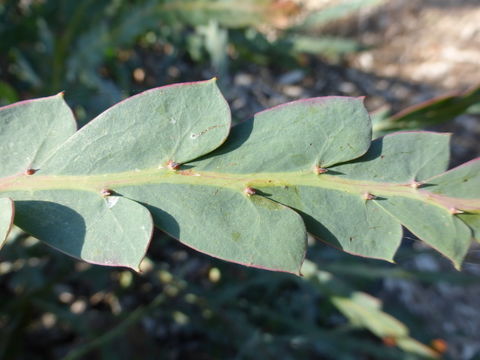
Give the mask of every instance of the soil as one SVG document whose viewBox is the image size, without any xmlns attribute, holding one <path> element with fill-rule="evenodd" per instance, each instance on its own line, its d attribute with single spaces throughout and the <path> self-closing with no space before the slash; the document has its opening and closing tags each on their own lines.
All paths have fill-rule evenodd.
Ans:
<svg viewBox="0 0 480 360">
<path fill-rule="evenodd" d="M 446 93 L 463 91 L 480 84 L 480 0 L 429 0 L 425 1 L 391 0 L 381 5 L 322 29 L 318 34 L 331 33 L 353 37 L 370 48 L 349 57 L 346 62 L 338 65 L 331 65 L 317 58 L 308 60 L 304 69 L 280 73 L 265 68 L 253 67 L 237 72 L 233 79 L 234 86 L 227 92 L 233 111 L 237 118 L 244 119 L 259 110 L 291 100 L 314 96 L 333 95 L 366 96 L 366 106 L 372 111 L 388 105 L 394 113 L 409 106 Z M 447 354 L 453 359 L 468 360 L 480 355 L 480 313 L 477 301 L 480 295 L 480 283 L 468 287 L 442 283 L 427 286 L 417 281 L 390 279 L 384 281 L 382 295 L 389 301 L 399 301 L 425 322 L 433 334 L 446 341 L 448 347 Z M 480 115 L 462 115 L 448 123 L 434 127 L 435 131 L 452 132 L 452 167 L 480 156 Z M 398 261 L 399 265 L 410 269 L 439 271 L 439 276 L 444 272 L 454 271 L 449 263 L 438 255 L 425 255 Z M 480 275 L 480 251 L 478 246 L 473 246 L 463 271 L 470 274 Z M 421 249 L 424 245 L 417 240 L 413 245 Z"/>
</svg>

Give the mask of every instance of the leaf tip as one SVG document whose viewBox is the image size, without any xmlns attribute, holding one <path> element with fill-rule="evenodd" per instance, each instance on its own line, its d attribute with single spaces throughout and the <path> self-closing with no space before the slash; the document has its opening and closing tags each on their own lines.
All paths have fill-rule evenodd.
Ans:
<svg viewBox="0 0 480 360">
<path fill-rule="evenodd" d="M 141 261 L 139 264 L 133 265 L 126 264 L 122 265 L 119 265 L 124 267 L 126 267 L 125 268 L 133 271 L 138 274 L 142 274 L 143 272 L 140 265 L 141 265 Z"/>
<path fill-rule="evenodd" d="M 62 91 L 57 94 L 55 95 L 63 99 L 65 94 L 65 91 Z"/>
<path fill-rule="evenodd" d="M 360 96 L 355 99 L 357 99 L 361 101 L 363 104 L 365 102 L 366 96 Z"/>
</svg>

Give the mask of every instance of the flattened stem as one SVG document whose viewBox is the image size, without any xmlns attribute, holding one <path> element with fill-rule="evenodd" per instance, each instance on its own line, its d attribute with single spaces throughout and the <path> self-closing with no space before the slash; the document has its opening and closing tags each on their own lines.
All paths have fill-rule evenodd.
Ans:
<svg viewBox="0 0 480 360">
<path fill-rule="evenodd" d="M 95 192 L 102 196 L 104 188 L 121 194 L 121 188 L 127 186 L 138 186 L 163 183 L 196 185 L 235 189 L 243 193 L 246 188 L 259 189 L 267 187 L 309 186 L 342 191 L 353 194 L 358 194 L 361 198 L 365 198 L 365 194 L 373 194 L 377 197 L 399 196 L 416 199 L 448 209 L 453 209 L 470 213 L 480 213 L 480 199 L 470 199 L 456 198 L 433 193 L 428 191 L 428 187 L 424 188 L 412 187 L 410 183 L 403 184 L 375 182 L 342 178 L 334 175 L 323 174 L 319 176 L 310 171 L 283 173 L 236 174 L 189 170 L 172 171 L 164 169 L 150 169 L 141 171 L 134 171 L 101 175 L 75 176 L 41 175 L 41 170 L 34 176 L 22 174 L 11 177 L 0 179 L 0 192 L 14 195 L 14 191 L 27 191 L 67 189 Z"/>
</svg>

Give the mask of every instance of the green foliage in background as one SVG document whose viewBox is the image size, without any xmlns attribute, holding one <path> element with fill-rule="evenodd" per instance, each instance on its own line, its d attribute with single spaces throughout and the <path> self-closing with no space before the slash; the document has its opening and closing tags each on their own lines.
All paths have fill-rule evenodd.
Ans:
<svg viewBox="0 0 480 360">
<path fill-rule="evenodd" d="M 0 315 L 3 335 L 0 339 L 0 357 L 8 359 L 34 359 L 51 358 L 80 359 L 93 356 L 105 359 L 129 359 L 140 356 L 146 359 L 156 359 L 166 356 L 185 359 L 213 359 L 222 358 L 251 359 L 277 357 L 282 359 L 317 358 L 348 360 L 367 358 L 380 359 L 419 359 L 439 357 L 433 350 L 414 341 L 412 336 L 428 343 L 423 322 L 408 315 L 408 309 L 397 306 L 395 313 L 408 321 L 410 335 L 405 330 L 405 326 L 383 311 L 380 301 L 358 291 L 359 286 L 370 293 L 383 278 L 409 280 L 428 286 L 439 283 L 467 286 L 476 282 L 476 278 L 459 273 L 445 274 L 439 277 L 437 272 L 409 272 L 393 266 L 344 255 L 317 245 L 310 247 L 316 263 L 322 264 L 323 271 L 310 262 L 305 263 L 303 278 L 235 267 L 222 262 L 206 261 L 193 252 L 188 256 L 165 237 L 157 236 L 140 275 L 121 270 L 76 264 L 55 251 L 44 252 L 45 247 L 14 229 L 11 242 L 2 252 L 3 259 L 22 259 L 4 263 L 0 268 L 3 295 L 0 299 Z M 355 315 L 358 310 L 363 314 L 373 312 L 375 316 L 364 320 Z M 391 340 L 410 345 L 402 350 L 392 345 Z M 54 345 L 46 349 L 40 345 L 43 341 Z M 383 344 L 382 339 L 389 339 L 389 346 Z"/>
<path fill-rule="evenodd" d="M 211 62 L 215 72 L 222 77 L 227 76 L 231 55 L 240 62 L 249 61 L 267 64 L 274 58 L 276 63 L 280 59 L 286 64 L 295 64 L 297 54 L 302 53 L 324 54 L 337 59 L 341 54 L 358 50 L 359 45 L 349 40 L 309 35 L 308 29 L 298 29 L 293 26 L 302 9 L 290 1 L 279 2 L 272 0 L 251 0 L 239 2 L 232 0 L 162 0 L 158 1 L 140 0 L 129 2 L 114 0 L 59 1 L 55 0 L 24 2 L 8 0 L 0 4 L 0 104 L 10 103 L 25 97 L 29 98 L 62 91 L 72 94 L 70 100 L 82 125 L 90 117 L 139 89 L 131 75 L 134 69 L 139 66 L 142 51 L 161 51 L 162 55 L 156 66 L 161 78 L 167 80 L 168 67 L 188 56 L 194 62 Z M 331 21 L 349 14 L 357 8 L 341 6 L 328 17 Z M 274 38 L 268 37 L 259 27 L 267 28 L 278 33 Z"/>
<path fill-rule="evenodd" d="M 394 131 L 411 130 L 415 130 L 442 123 L 451 120 L 460 115 L 469 112 L 475 113 L 475 105 L 480 104 L 480 86 L 476 86 L 468 91 L 460 93 L 447 94 L 410 107 L 394 115 L 390 115 L 388 111 L 382 110 L 372 114 L 373 130 L 373 137 L 375 138 Z"/>
</svg>

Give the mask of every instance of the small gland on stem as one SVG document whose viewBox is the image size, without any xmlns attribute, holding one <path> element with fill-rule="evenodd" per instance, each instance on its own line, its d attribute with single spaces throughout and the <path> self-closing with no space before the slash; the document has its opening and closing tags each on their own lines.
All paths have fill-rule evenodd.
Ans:
<svg viewBox="0 0 480 360">
<path fill-rule="evenodd" d="M 243 192 L 244 192 L 245 195 L 250 196 L 254 195 L 256 194 L 256 190 L 250 187 L 246 187 Z"/>
<path fill-rule="evenodd" d="M 414 181 L 413 181 L 408 185 L 412 188 L 417 189 L 423 185 L 423 183 L 422 182 Z"/>
<path fill-rule="evenodd" d="M 167 165 L 168 169 L 173 170 L 177 170 L 180 166 L 180 164 L 173 161 L 174 160 L 169 160 L 167 163 Z"/>
<path fill-rule="evenodd" d="M 105 188 L 101 190 L 100 193 L 102 197 L 107 197 L 112 195 L 112 190 Z"/>
<path fill-rule="evenodd" d="M 376 199 L 376 196 L 368 192 L 365 192 L 363 195 L 363 199 L 367 201 L 368 200 L 372 200 Z"/>
<path fill-rule="evenodd" d="M 461 210 L 454 207 L 451 207 L 449 210 L 449 212 L 453 215 L 462 214 L 465 212 Z"/>
<path fill-rule="evenodd" d="M 316 165 L 314 168 L 314 173 L 318 175 L 323 174 L 329 171 L 328 170 L 328 169 L 320 167 L 321 166 Z"/>
<path fill-rule="evenodd" d="M 28 176 L 35 174 L 37 170 L 30 168 L 24 171 L 25 175 L 29 175 Z"/>
</svg>

